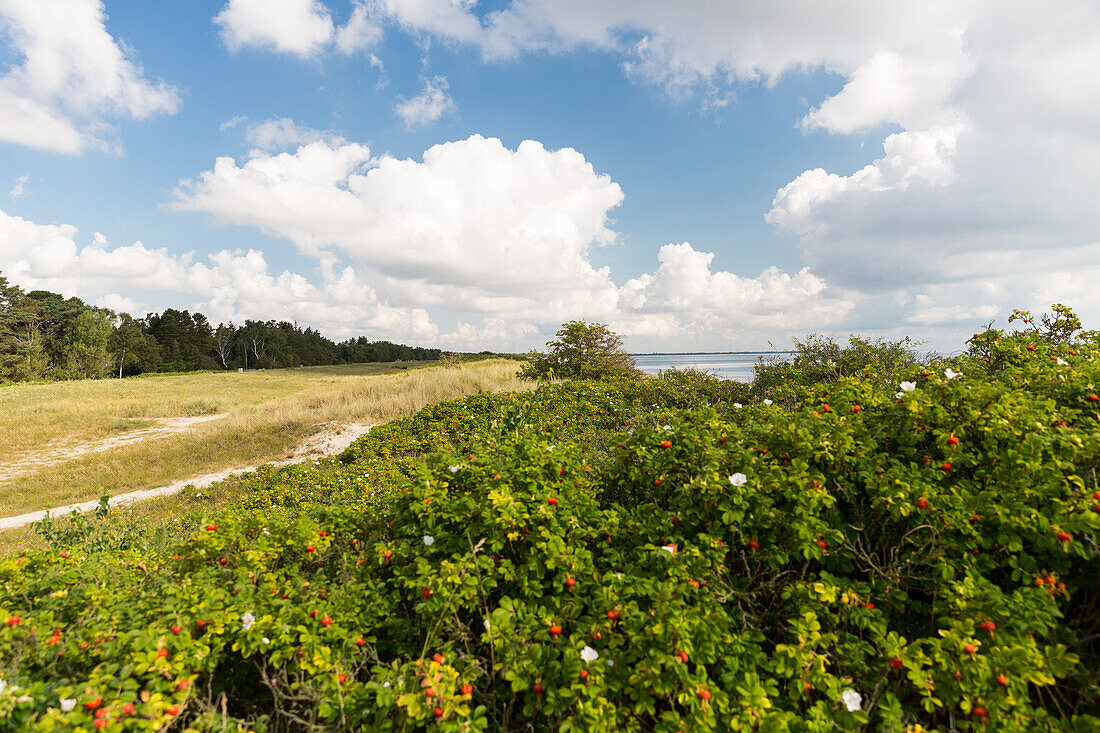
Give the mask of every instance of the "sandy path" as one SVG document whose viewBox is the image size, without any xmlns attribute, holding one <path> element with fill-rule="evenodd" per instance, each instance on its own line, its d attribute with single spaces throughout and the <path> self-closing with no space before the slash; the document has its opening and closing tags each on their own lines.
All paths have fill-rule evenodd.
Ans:
<svg viewBox="0 0 1100 733">
<path fill-rule="evenodd" d="M 154 418 L 155 426 L 132 430 L 122 435 L 96 441 L 92 441 L 38 451 L 0 466 L 0 484 L 24 473 L 57 463 L 143 441 L 167 436 L 189 430 L 198 424 L 227 417 L 225 413 L 205 416 L 181 418 Z"/>
<path fill-rule="evenodd" d="M 109 505 L 115 507 L 137 502 L 152 498 L 172 495 L 189 486 L 203 488 L 236 474 L 253 471 L 261 465 L 284 466 L 306 459 L 335 455 L 341 452 L 358 438 L 368 432 L 374 425 L 354 423 L 346 425 L 330 427 L 311 437 L 283 460 L 248 466 L 230 468 L 220 471 L 186 478 L 161 487 L 125 493 L 110 498 Z M 0 519 L 0 529 L 9 529 L 23 526 L 42 519 L 48 514 L 53 517 L 63 517 L 73 511 L 84 512 L 93 511 L 99 504 L 98 499 Z"/>
</svg>

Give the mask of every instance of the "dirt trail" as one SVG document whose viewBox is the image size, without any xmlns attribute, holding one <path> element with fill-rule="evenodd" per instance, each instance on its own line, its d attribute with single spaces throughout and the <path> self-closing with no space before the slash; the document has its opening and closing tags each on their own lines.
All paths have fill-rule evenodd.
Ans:
<svg viewBox="0 0 1100 733">
<path fill-rule="evenodd" d="M 190 430 L 197 424 L 225 418 L 227 414 L 219 414 L 195 417 L 177 418 L 154 418 L 155 425 L 129 431 L 125 434 L 104 439 L 40 450 L 0 466 L 0 484 L 24 473 L 61 462 L 135 443 L 166 436 Z"/>
<path fill-rule="evenodd" d="M 189 477 L 161 487 L 131 492 L 112 497 L 108 505 L 115 507 L 137 502 L 152 498 L 173 495 L 188 486 L 203 488 L 234 474 L 253 471 L 261 465 L 284 466 L 306 459 L 335 455 L 343 451 L 355 440 L 368 432 L 374 425 L 354 423 L 340 426 L 331 426 L 311 437 L 284 459 L 255 465 L 229 468 L 217 472 Z M 0 529 L 11 529 L 39 521 L 48 514 L 53 517 L 64 517 L 74 510 L 82 513 L 94 510 L 99 504 L 98 500 L 84 502 L 0 519 Z"/>
</svg>

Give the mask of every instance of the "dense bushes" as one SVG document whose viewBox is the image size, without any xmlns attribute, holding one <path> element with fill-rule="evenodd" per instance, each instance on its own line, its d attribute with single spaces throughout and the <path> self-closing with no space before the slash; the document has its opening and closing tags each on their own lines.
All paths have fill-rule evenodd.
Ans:
<svg viewBox="0 0 1100 733">
<path fill-rule="evenodd" d="M 97 552 L 70 534 L 66 545 L 0 562 L 0 712 L 13 728 L 153 728 L 169 724 L 196 729 L 687 730 L 847 730 L 1100 731 L 1100 546 L 1100 367 L 1093 337 L 1052 344 L 1035 332 L 1008 336 L 991 331 L 976 336 L 970 353 L 939 365 L 899 364 L 880 373 L 883 383 L 843 376 L 807 387 L 787 379 L 791 408 L 765 403 L 746 387 L 689 374 L 633 382 L 548 384 L 529 394 L 484 395 L 436 406 L 368 434 L 339 461 L 265 473 L 242 506 L 199 520 L 183 541 L 158 552 L 151 541 Z"/>
</svg>

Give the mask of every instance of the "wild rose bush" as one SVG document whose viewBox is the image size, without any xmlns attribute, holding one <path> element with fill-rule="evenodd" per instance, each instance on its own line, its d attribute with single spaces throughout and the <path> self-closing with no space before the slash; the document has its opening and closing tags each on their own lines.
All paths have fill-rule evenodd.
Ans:
<svg viewBox="0 0 1100 733">
<path fill-rule="evenodd" d="M 969 353 L 944 363 L 900 366 L 887 386 L 847 377 L 791 389 L 790 409 L 699 376 L 627 385 L 584 383 L 544 386 L 531 395 L 484 395 L 440 406 L 362 439 L 339 464 L 279 472 L 241 506 L 201 520 L 193 534 L 162 552 L 136 547 L 115 553 L 63 546 L 0 561 L 0 710 L 11 729 L 128 729 L 607 730 L 842 730 L 1099 731 L 1100 539 L 1100 348 L 1091 334 L 1055 344 L 1033 331 L 1007 335 L 992 331 L 976 335 Z M 376 469 L 399 465 L 377 483 Z"/>
</svg>

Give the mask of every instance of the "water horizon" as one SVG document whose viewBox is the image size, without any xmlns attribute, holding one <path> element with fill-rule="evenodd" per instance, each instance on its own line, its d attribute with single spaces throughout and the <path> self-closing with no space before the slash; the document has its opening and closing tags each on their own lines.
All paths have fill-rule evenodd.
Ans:
<svg viewBox="0 0 1100 733">
<path fill-rule="evenodd" d="M 645 374 L 658 374 L 673 368 L 682 370 L 694 369 L 708 373 L 720 378 L 743 382 L 751 382 L 753 377 L 753 369 L 761 357 L 780 356 L 795 352 L 779 350 L 762 351 L 690 352 L 665 352 L 635 353 L 631 354 L 637 368 Z"/>
</svg>

